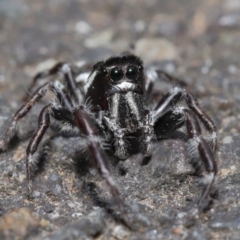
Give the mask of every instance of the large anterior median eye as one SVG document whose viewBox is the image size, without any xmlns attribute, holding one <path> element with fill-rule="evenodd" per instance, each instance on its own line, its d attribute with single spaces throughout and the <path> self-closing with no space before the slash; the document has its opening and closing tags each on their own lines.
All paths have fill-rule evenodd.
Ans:
<svg viewBox="0 0 240 240">
<path fill-rule="evenodd" d="M 137 68 L 134 66 L 129 66 L 126 71 L 126 76 L 127 78 L 132 80 L 136 79 L 138 72 Z"/>
<path fill-rule="evenodd" d="M 122 79 L 123 77 L 123 72 L 120 68 L 116 67 L 115 66 L 112 70 L 111 68 L 110 77 L 113 81 L 118 81 Z"/>
</svg>

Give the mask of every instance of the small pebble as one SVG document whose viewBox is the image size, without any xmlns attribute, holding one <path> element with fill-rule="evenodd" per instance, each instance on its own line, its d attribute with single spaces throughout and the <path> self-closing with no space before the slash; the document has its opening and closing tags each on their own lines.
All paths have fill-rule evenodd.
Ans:
<svg viewBox="0 0 240 240">
<path fill-rule="evenodd" d="M 233 140 L 232 136 L 227 136 L 225 137 L 224 137 L 222 141 L 224 145 L 225 144 L 229 144 L 233 142 Z"/>
</svg>

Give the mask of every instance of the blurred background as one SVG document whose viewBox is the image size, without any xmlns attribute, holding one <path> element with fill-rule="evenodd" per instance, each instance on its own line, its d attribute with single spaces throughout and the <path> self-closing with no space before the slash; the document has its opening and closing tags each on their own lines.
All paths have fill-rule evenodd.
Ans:
<svg viewBox="0 0 240 240">
<path fill-rule="evenodd" d="M 83 239 L 127 239 L 238 239 L 240 224 L 239 186 L 240 180 L 239 160 L 240 150 L 240 69 L 240 0 L 148 0 L 144 1 L 130 0 L 41 0 L 0 0 L 0 125 L 3 132 L 12 115 L 19 107 L 34 74 L 50 67 L 59 61 L 73 62 L 83 60 L 93 63 L 124 51 L 130 50 L 142 58 L 146 66 L 153 65 L 179 77 L 187 83 L 187 88 L 197 96 L 204 108 L 217 125 L 219 132 L 219 148 L 217 154 L 219 173 L 215 185 L 214 203 L 208 212 L 200 216 L 200 220 L 190 225 L 183 212 L 198 199 L 201 188 L 193 177 L 189 176 L 189 167 L 183 144 L 175 141 L 168 141 L 160 146 L 150 164 L 141 169 L 138 156 L 120 165 L 121 169 L 127 169 L 128 174 L 121 178 L 117 169 L 113 170 L 124 201 L 134 201 L 147 209 L 138 208 L 146 222 L 135 233 L 109 217 L 97 215 L 100 222 L 104 223 L 99 231 L 91 224 L 94 233 L 81 231 Z M 53 161 L 46 163 L 44 170 L 37 178 L 40 184 L 36 188 L 36 196 L 33 202 L 25 200 L 25 180 L 24 157 L 28 140 L 6 153 L 1 154 L 0 210 L 1 214 L 6 214 L 13 208 L 18 209 L 13 214 L 27 215 L 26 230 L 30 226 L 33 230 L 28 238 L 26 232 L 14 228 L 13 235 L 8 235 L 4 229 L 13 229 L 6 222 L 4 218 L 0 219 L 0 235 L 3 239 L 42 239 L 52 232 L 57 231 L 48 239 L 58 239 L 73 228 L 70 223 L 77 219 L 81 222 L 96 207 L 90 198 L 83 194 L 83 181 L 89 181 L 102 184 L 101 178 L 91 175 L 81 179 L 75 172 L 68 155 L 52 155 Z M 56 152 L 63 149 L 61 140 L 53 140 L 53 148 Z M 59 194 L 53 189 L 57 180 L 64 190 Z M 24 133 L 30 124 L 26 120 L 18 130 Z M 37 114 L 29 119 L 31 127 L 33 122 L 37 123 Z M 23 206 L 31 212 L 18 212 Z M 46 226 L 42 226 L 40 218 L 47 220 Z M 37 213 L 40 217 L 35 219 L 31 213 Z M 159 156 L 164 156 L 159 164 Z M 179 149 L 171 153 L 170 149 Z M 32 218 L 37 222 L 34 226 Z M 159 171 L 156 176 L 154 169 Z M 13 220 L 14 226 L 19 225 Z M 67 234 L 65 239 L 71 239 Z M 66 158 L 69 162 L 66 166 Z M 13 219 L 13 215 L 7 216 Z M 45 194 L 50 191 L 50 195 Z"/>
</svg>

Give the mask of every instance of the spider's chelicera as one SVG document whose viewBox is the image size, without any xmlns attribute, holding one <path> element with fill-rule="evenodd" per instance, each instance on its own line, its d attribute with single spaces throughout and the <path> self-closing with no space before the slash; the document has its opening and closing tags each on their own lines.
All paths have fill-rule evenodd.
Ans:
<svg viewBox="0 0 240 240">
<path fill-rule="evenodd" d="M 148 71 L 144 72 L 143 62 L 133 54 L 110 58 L 105 61 L 99 62 L 93 66 L 93 70 L 87 78 L 82 77 L 73 70 L 78 68 L 67 63 L 58 63 L 50 70 L 37 74 L 33 82 L 33 87 L 38 80 L 61 72 L 62 81 L 49 81 L 37 89 L 23 106 L 15 114 L 0 144 L 1 149 L 6 148 L 14 134 L 14 130 L 18 121 L 26 115 L 36 102 L 43 98 L 48 90 L 52 91 L 55 97 L 53 102 L 45 106 L 40 113 L 38 127 L 31 139 L 26 150 L 26 164 L 27 176 L 29 191 L 32 187 L 32 169 L 37 160 L 35 157 L 38 146 L 50 125 L 52 119 L 57 120 L 71 131 L 86 139 L 88 153 L 95 166 L 106 181 L 113 196 L 116 200 L 120 201 L 119 193 L 109 172 L 107 155 L 105 153 L 102 141 L 111 143 L 117 157 L 121 159 L 127 158 L 132 153 L 132 148 L 137 146 L 144 156 L 151 156 L 154 142 L 162 136 L 174 131 L 185 125 L 188 138 L 187 149 L 192 160 L 200 162 L 207 174 L 207 184 L 198 203 L 199 207 L 208 194 L 217 172 L 217 168 L 214 156 L 217 144 L 217 137 L 216 128 L 213 122 L 202 109 L 195 97 L 179 86 L 172 88 L 158 103 L 153 109 L 148 105 L 155 80 L 162 76 L 171 79 L 169 75 L 161 71 L 155 72 Z M 209 134 L 205 140 L 202 135 L 200 123 Z"/>
</svg>

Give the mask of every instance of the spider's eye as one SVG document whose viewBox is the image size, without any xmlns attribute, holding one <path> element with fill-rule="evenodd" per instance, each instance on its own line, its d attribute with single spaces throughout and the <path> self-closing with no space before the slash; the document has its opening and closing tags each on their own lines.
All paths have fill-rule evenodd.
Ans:
<svg viewBox="0 0 240 240">
<path fill-rule="evenodd" d="M 101 71 L 101 72 L 103 75 L 107 75 L 107 69 L 106 68 L 102 68 Z"/>
<path fill-rule="evenodd" d="M 111 70 L 110 77 L 113 81 L 118 81 L 122 79 L 123 77 L 123 72 L 120 68 L 116 67 L 115 67 Z"/>
<path fill-rule="evenodd" d="M 134 66 L 129 66 L 126 71 L 126 77 L 129 79 L 133 80 L 137 77 L 138 71 L 136 67 Z"/>
</svg>

